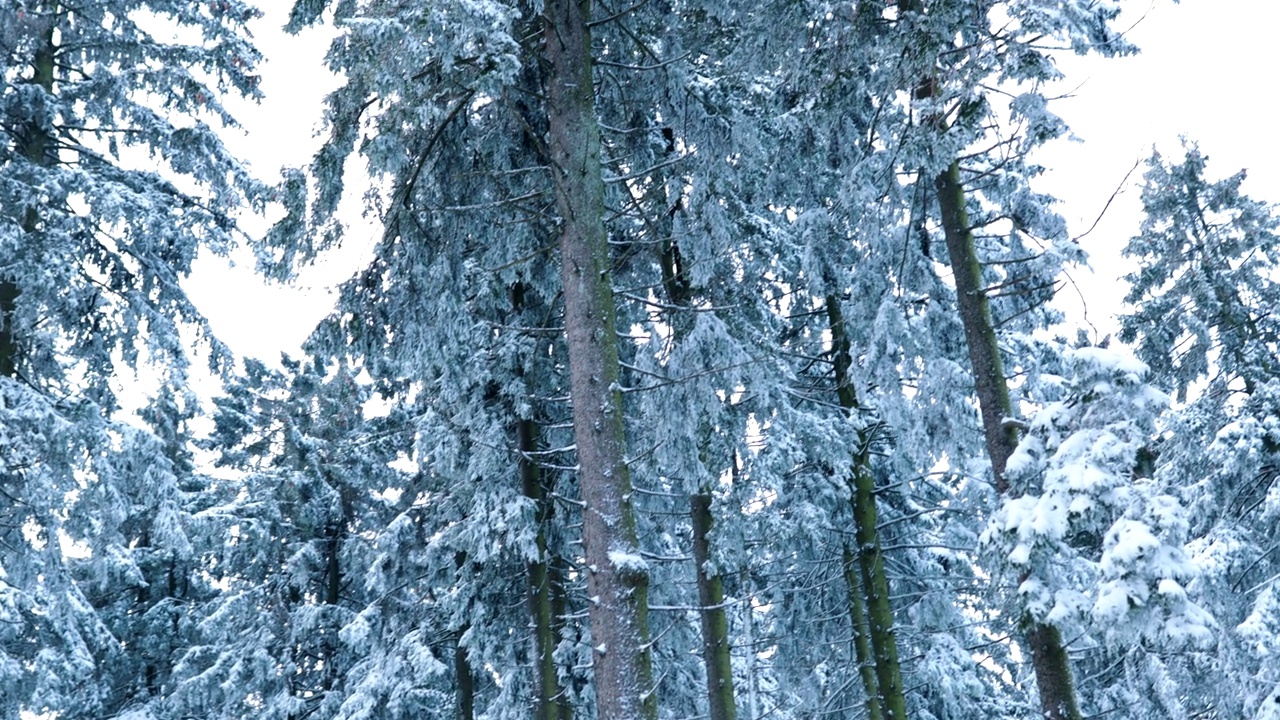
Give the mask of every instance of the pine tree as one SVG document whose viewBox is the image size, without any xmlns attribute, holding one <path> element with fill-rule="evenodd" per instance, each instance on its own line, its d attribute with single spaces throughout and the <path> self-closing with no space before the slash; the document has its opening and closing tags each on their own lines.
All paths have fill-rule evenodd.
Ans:
<svg viewBox="0 0 1280 720">
<path fill-rule="evenodd" d="M 219 100 L 226 93 L 256 97 L 255 52 L 243 27 L 256 11 L 242 3 L 107 2 L 88 6 L 40 0 L 6 3 L 0 10 L 3 83 L 0 87 L 0 353 L 0 409 L 5 416 L 0 465 L 5 500 L 3 529 L 6 620 L 0 656 L 5 691 L 0 712 L 15 716 L 24 711 L 72 717 L 114 714 L 154 702 L 171 659 L 173 633 L 154 633 L 147 624 L 176 609 L 163 599 L 164 562 L 173 561 L 173 578 L 185 578 L 188 547 L 183 526 L 182 460 L 172 445 L 116 420 L 115 378 L 150 363 L 172 382 L 163 393 L 182 393 L 188 354 L 181 328 L 195 329 L 218 364 L 227 356 L 179 285 L 200 250 L 226 251 L 235 239 L 234 208 L 258 201 L 260 189 L 224 148 L 209 123 L 235 126 Z M 154 35 L 178 30 L 199 35 L 197 43 L 157 40 Z"/>
<path fill-rule="evenodd" d="M 546 165 L 544 81 L 539 64 L 542 19 L 524 6 L 459 4 L 461 15 L 372 3 L 338 36 L 330 60 L 349 82 L 330 98 L 335 133 L 310 169 L 319 183 L 316 197 L 295 194 L 294 216 L 277 226 L 267 245 L 282 269 L 318 250 L 309 231 L 333 223 L 333 200 L 342 193 L 341 159 L 357 149 L 349 131 L 365 111 L 375 130 L 359 148 L 391 183 L 390 201 L 384 212 L 385 232 L 372 264 L 345 286 L 337 310 L 312 339 L 317 354 L 363 358 L 382 389 L 419 407 L 416 455 L 431 483 L 433 546 L 454 548 L 456 583 L 448 592 L 451 630 L 473 670 L 475 712 L 523 718 L 530 704 L 545 716 L 569 717 L 571 706 L 591 700 L 582 678 L 591 646 L 583 642 L 584 566 L 580 547 L 577 487 L 572 471 L 574 442 L 567 423 L 565 353 L 558 301 L 561 285 L 557 266 L 542 260 L 554 247 L 554 226 L 546 210 L 551 187 Z M 323 6 L 296 6 L 295 25 L 316 21 Z M 525 621 L 506 610 L 525 596 L 530 607 Z M 504 242 L 488 242 L 498 226 Z M 524 577 L 518 590 L 509 580 Z"/>
<path fill-rule="evenodd" d="M 1029 191 L 1028 180 L 1040 171 L 1025 161 L 1028 150 L 1066 130 L 1049 111 L 1038 86 L 1058 73 L 1036 42 L 1047 35 L 1067 41 L 1076 52 L 1096 51 L 1111 55 L 1132 50 L 1109 26 L 1120 10 L 1112 4 L 1066 3 L 1057 13 L 1041 13 L 1030 7 L 1005 8 L 1017 22 L 999 29 L 973 25 L 971 17 L 989 17 L 985 3 L 934 4 L 913 2 L 899 4 L 900 25 L 922 51 L 908 89 L 921 118 L 914 153 L 921 178 L 928 180 L 937 202 L 939 219 L 955 288 L 955 311 L 963 326 L 994 486 L 1003 503 L 1011 500 L 1005 466 L 1019 444 L 1019 431 L 999 335 L 1047 320 L 1040 310 L 1052 294 L 1059 263 L 1078 257 L 1078 250 L 1066 242 L 1062 224 L 1049 212 L 1047 200 Z M 1024 611 L 1019 624 L 1035 673 L 1043 715 L 1049 718 L 1080 718 L 1081 712 L 1065 642 L 1058 627 Z M 983 87 L 988 80 L 1030 87 L 1010 100 L 1006 114 L 1017 126 L 1005 138 L 999 114 Z"/>
<path fill-rule="evenodd" d="M 1149 159 L 1142 195 L 1145 217 L 1140 231 L 1124 250 L 1139 266 L 1129 277 L 1131 311 L 1122 317 L 1122 338 L 1135 344 L 1139 358 L 1152 366 L 1153 381 L 1183 401 L 1166 423 L 1167 440 L 1155 446 L 1155 476 L 1178 488 L 1188 509 L 1194 562 L 1203 572 L 1188 590 L 1222 625 L 1215 653 L 1188 656 L 1182 664 L 1169 663 L 1191 702 L 1186 711 L 1244 715 L 1262 711 L 1278 678 L 1264 659 L 1276 621 L 1274 552 L 1276 420 L 1275 324 L 1271 309 L 1278 296 L 1275 281 L 1280 221 L 1272 208 L 1243 194 L 1244 171 L 1217 181 L 1206 177 L 1207 157 L 1193 144 L 1186 144 L 1179 160 L 1155 154 Z"/>
<path fill-rule="evenodd" d="M 386 416 L 367 417 L 363 408 L 371 393 L 350 368 L 285 360 L 283 373 L 247 360 L 244 375 L 229 383 L 227 394 L 216 399 L 215 430 L 206 442 L 229 477 L 212 482 L 207 494 L 218 501 L 195 515 L 205 529 L 204 566 L 198 582 L 207 586 L 187 619 L 196 629 L 175 668 L 169 703 L 175 713 L 237 718 L 248 712 L 283 718 L 318 712 L 356 717 L 373 712 L 401 718 L 437 704 L 443 692 L 423 692 L 434 675 L 445 684 L 447 653 L 435 648 L 432 636 L 441 626 L 421 624 L 422 607 L 435 601 L 423 586 L 405 587 L 409 578 L 453 576 L 453 555 L 427 563 L 421 546 L 406 551 L 403 534 L 414 536 L 412 508 L 422 483 L 394 466 L 413 431 L 404 414 L 395 408 Z"/>
</svg>

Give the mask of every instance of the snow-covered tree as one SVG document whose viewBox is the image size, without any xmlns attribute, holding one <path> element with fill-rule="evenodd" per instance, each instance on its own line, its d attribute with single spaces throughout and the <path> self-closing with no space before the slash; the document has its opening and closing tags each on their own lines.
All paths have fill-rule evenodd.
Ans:
<svg viewBox="0 0 1280 720">
<path fill-rule="evenodd" d="M 544 260 L 556 245 L 545 143 L 548 122 L 540 62 L 541 18 L 527 7 L 464 3 L 431 9 L 375 2 L 359 8 L 336 6 L 337 22 L 344 28 L 330 52 L 330 63 L 348 82 L 329 98 L 333 135 L 310 168 L 316 191 L 307 204 L 306 183 L 298 177 L 292 218 L 277 226 L 266 246 L 283 269 L 317 250 L 316 239 L 339 239 L 332 203 L 342 194 L 342 159 L 358 150 L 390 188 L 382 214 L 386 230 L 370 264 L 344 287 L 336 311 L 319 329 L 310 345 L 318 355 L 361 358 L 381 390 L 416 407 L 415 456 L 429 482 L 421 500 L 430 551 L 457 557 L 456 577 L 440 606 L 458 647 L 459 677 L 474 676 L 472 692 L 452 703 L 464 717 L 470 711 L 495 717 L 561 717 L 592 698 L 582 682 L 591 646 L 580 641 L 584 569 L 579 542 L 578 490 L 572 474 L 574 441 L 569 431 L 559 267 Z M 324 4 L 298 4 L 294 21 L 299 25 L 318 20 Z M 367 129 L 359 146 L 355 131 L 363 121 Z"/>
<path fill-rule="evenodd" d="M 183 460 L 173 444 L 114 421 L 116 382 L 144 363 L 159 366 L 169 396 L 183 392 L 190 331 L 205 340 L 216 362 L 227 357 L 179 285 L 201 249 L 226 250 L 234 239 L 233 209 L 255 199 L 258 189 L 209 125 L 235 126 L 220 103 L 225 94 L 257 96 L 256 54 L 243 25 L 256 11 L 235 0 L 210 4 L 121 0 L 86 5 L 47 0 L 16 0 L 0 4 L 0 363 L 0 485 L 6 498 L 0 530 L 6 550 L 0 571 L 5 622 L 0 633 L 0 712 L 10 717 L 26 711 L 67 718 L 112 715 L 149 703 L 162 690 L 174 634 L 155 631 L 173 607 L 162 601 L 166 562 L 186 564 L 189 550 L 184 533 Z M 162 397 L 157 406 L 186 402 Z M 185 580 L 187 567 L 171 573 Z"/>
<path fill-rule="evenodd" d="M 332 717 L 420 717 L 429 710 L 447 713 L 450 637 L 441 624 L 422 622 L 423 615 L 437 604 L 440 576 L 453 577 L 453 554 L 430 561 L 415 516 L 422 479 L 396 465 L 411 442 L 412 426 L 401 411 L 367 416 L 370 389 L 351 368 L 287 361 L 283 373 L 249 360 L 244 375 L 229 384 L 227 394 L 217 399 L 216 428 L 206 442 L 229 476 L 211 483 L 207 505 L 193 519 L 204 531 L 201 581 L 207 588 L 187 616 L 195 631 L 174 669 L 168 708 L 178 716 L 241 717 L 246 713 L 282 719 L 317 712 Z"/>
<path fill-rule="evenodd" d="M 1140 234 L 1132 238 L 1125 251 L 1139 266 L 1129 277 L 1132 311 L 1123 316 L 1123 339 L 1134 342 L 1139 357 L 1153 368 L 1153 381 L 1184 401 L 1166 423 L 1166 440 L 1158 445 L 1157 477 L 1179 490 L 1190 514 L 1193 558 L 1203 574 L 1189 588 L 1193 598 L 1211 612 L 1223 626 L 1217 654 L 1188 674 L 1196 709 L 1222 718 L 1263 712 L 1279 679 L 1269 661 L 1277 619 L 1274 580 L 1279 570 L 1275 556 L 1277 451 L 1280 447 L 1276 361 L 1278 330 L 1273 310 L 1280 297 L 1276 271 L 1280 255 L 1280 221 L 1273 208 L 1242 193 L 1245 171 L 1215 182 L 1206 176 L 1206 156 L 1190 143 L 1176 161 L 1156 154 L 1149 160 L 1142 196 L 1145 214 Z"/>
<path fill-rule="evenodd" d="M 1069 637 L 1092 682 L 1079 691 L 1100 713 L 1122 708 L 1140 715 L 1187 716 L 1186 700 L 1158 690 L 1171 684 L 1159 658 L 1213 647 L 1217 626 L 1211 616 L 1187 595 L 1199 572 L 1184 550 L 1189 521 L 1174 488 L 1151 476 L 1158 418 L 1168 398 L 1146 382 L 1148 368 L 1123 352 L 1083 346 L 1063 352 L 1064 377 L 1043 374 L 1039 382 L 1055 399 L 1037 412 L 1006 468 L 1010 495 L 990 521 L 983 539 L 994 557 L 989 566 L 1001 569 L 1020 600 L 1022 622 L 1050 625 Z M 1136 706 L 1131 697 L 1151 690 L 1148 707 Z"/>
<path fill-rule="evenodd" d="M 1112 26 L 1120 11 L 1119 3 L 1066 2 L 1052 8 L 1034 3 L 961 2 L 939 3 L 913 1 L 897 3 L 895 28 L 905 39 L 897 91 L 910 97 L 913 119 L 912 128 L 902 136 L 902 168 L 917 172 L 922 191 L 936 199 L 937 217 L 955 290 L 954 311 L 963 326 L 975 396 L 978 403 L 993 486 L 1002 503 L 1011 500 L 1005 466 L 1018 445 L 1017 398 L 1009 376 L 1027 371 L 1020 358 L 1006 356 L 1006 348 L 1021 335 L 1055 319 L 1048 307 L 1062 264 L 1081 259 L 1080 251 L 1066 236 L 1064 223 L 1051 211 L 1051 200 L 1033 191 L 1031 182 L 1042 169 L 1028 161 L 1028 153 L 1038 145 L 1065 132 L 1065 125 L 1048 110 L 1042 84 L 1060 75 L 1044 45 L 1049 38 L 1080 53 L 1123 54 L 1134 50 Z M 1082 717 L 1066 640 L 1055 625 L 1032 619 L 1021 628 L 1020 644 L 1030 657 L 1044 716 L 1055 720 Z"/>
</svg>

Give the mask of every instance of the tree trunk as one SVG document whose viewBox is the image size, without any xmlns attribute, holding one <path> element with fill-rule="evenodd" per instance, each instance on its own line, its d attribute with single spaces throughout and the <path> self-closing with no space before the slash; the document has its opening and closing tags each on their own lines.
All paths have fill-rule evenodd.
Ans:
<svg viewBox="0 0 1280 720">
<path fill-rule="evenodd" d="M 958 160 L 953 159 L 934 181 L 939 200 L 941 220 L 956 288 L 957 307 L 966 338 L 989 458 L 992 465 L 995 488 L 1001 496 L 1009 490 L 1005 473 L 1008 460 L 1019 443 L 1019 431 L 1013 423 L 1008 422 L 1014 415 L 988 299 L 983 289 L 981 265 L 977 256 L 966 207 L 966 199 Z M 1044 717 L 1048 720 L 1080 720 L 1067 654 L 1058 631 L 1054 628 L 1026 619 L 1026 640 L 1034 669 Z M 937 79 L 931 75 L 922 79 L 913 92 L 917 99 L 927 99 L 937 94 Z M 920 0 L 899 0 L 903 12 L 924 13 Z M 947 127 L 946 120 L 940 116 L 927 119 L 940 135 Z"/>
<path fill-rule="evenodd" d="M 474 681 L 471 670 L 468 651 L 461 643 L 462 634 L 466 631 L 465 627 L 458 634 L 455 640 L 454 653 L 454 662 L 457 681 L 456 694 L 459 720 L 475 720 L 474 705 L 475 700 Z"/>
<path fill-rule="evenodd" d="M 556 202 L 560 218 L 560 243 L 571 399 L 584 515 L 582 535 L 586 559 L 597 717 L 610 720 L 656 720 L 657 712 L 648 644 L 647 599 L 648 571 L 640 557 L 632 507 L 629 468 L 626 464 L 617 336 L 610 273 L 610 258 L 604 223 L 604 189 L 600 164 L 601 141 L 594 105 L 592 74 L 589 0 L 549 0 L 544 5 L 549 143 Z"/>
<path fill-rule="evenodd" d="M 559 706 L 562 690 L 559 685 L 554 654 L 558 642 L 550 581 L 546 528 L 552 519 L 553 507 L 546 495 L 539 469 L 531 454 L 537 450 L 537 424 L 531 420 L 520 420 L 518 434 L 521 454 L 519 465 L 524 495 L 534 502 L 537 527 L 535 540 L 538 559 L 530 563 L 528 569 L 528 587 L 529 608 L 533 624 L 537 695 L 537 720 L 560 720 Z"/>
<path fill-rule="evenodd" d="M 854 459 L 852 474 L 853 498 L 852 505 L 858 549 L 857 556 L 871 650 L 873 654 L 879 703 L 885 720 L 906 720 L 907 714 L 887 578 L 878 533 L 878 512 L 874 495 L 875 481 L 871 469 L 870 434 L 861 430 L 858 434 L 859 450 Z M 826 299 L 826 308 L 832 340 L 833 362 L 837 392 L 841 407 L 852 414 L 860 410 L 850 374 L 851 362 L 851 349 L 838 299 L 829 295 Z"/>
<path fill-rule="evenodd" d="M 0 279 L 0 375 L 11 378 L 17 377 L 17 343 L 13 325 L 16 320 L 15 316 L 19 292 L 17 284 L 9 278 Z"/>
<path fill-rule="evenodd" d="M 749 595 L 744 605 L 744 618 L 743 627 L 745 644 L 747 648 L 747 708 L 749 720 L 757 720 L 762 717 L 759 708 L 759 685 L 756 665 L 758 658 L 754 628 L 754 605 Z"/>
<path fill-rule="evenodd" d="M 536 696 L 535 702 L 537 720 L 570 720 L 572 712 L 569 695 L 559 681 L 558 668 L 554 653 L 561 639 L 564 627 L 566 592 L 562 582 L 564 558 L 550 549 L 548 539 L 555 513 L 554 499 L 550 496 L 556 478 L 546 476 L 535 458 L 539 447 L 540 425 L 535 419 L 516 419 L 516 433 L 520 456 L 518 466 L 523 494 L 533 502 L 537 528 L 535 537 L 536 559 L 529 564 L 527 572 L 529 610 L 532 622 Z M 543 83 L 542 68 L 538 63 L 526 63 L 520 74 L 521 91 L 512 94 L 511 102 L 524 129 L 511 161 L 515 167 L 544 162 L 540 145 L 547 131 L 547 118 L 544 109 L 536 100 Z M 527 287 L 521 280 L 509 287 L 514 325 L 526 324 L 529 314 L 526 302 Z M 534 369 L 540 361 L 536 350 L 516 371 L 521 378 L 538 371 Z M 538 15 L 529 3 L 520 3 L 521 16 L 538 23 Z M 535 320 L 530 325 L 539 327 L 548 323 Z M 528 34 L 534 28 L 521 28 L 521 35 Z"/>
<path fill-rule="evenodd" d="M 707 683 L 709 720 L 737 720 L 727 618 L 724 606 L 723 582 L 719 573 L 708 573 L 709 549 L 709 536 L 713 521 L 711 510 L 711 494 L 699 493 L 691 496 L 691 508 L 693 547 L 699 597 L 704 659 Z"/>
<path fill-rule="evenodd" d="M 324 603 L 331 607 L 325 622 L 334 624 L 330 626 L 334 632 L 325 634 L 323 654 L 325 661 L 322 687 L 327 693 L 340 685 L 342 671 L 336 658 L 340 646 L 336 632 L 339 628 L 334 626 L 337 616 L 336 610 L 341 598 L 342 580 L 341 554 L 343 536 L 346 525 L 345 501 L 344 504 L 344 515 L 339 522 L 333 524 L 328 531 Z"/>
<path fill-rule="evenodd" d="M 11 378 L 17 376 L 19 366 L 17 333 L 15 328 L 17 301 L 21 291 L 14 277 L 0 277 L 0 375 Z M 47 94 L 52 94 L 53 88 L 56 53 L 54 42 L 54 30 L 57 20 L 57 5 L 48 5 L 49 26 L 41 37 L 41 46 L 36 50 L 32 63 L 33 76 L 32 83 L 40 88 Z M 43 167 L 49 167 L 57 161 L 51 154 L 52 131 L 43 126 L 38 116 L 26 122 L 21 134 L 21 153 L 32 164 Z M 36 206 L 32 205 L 25 209 L 22 220 L 22 230 L 28 237 L 38 230 L 39 216 Z"/>
<path fill-rule="evenodd" d="M 997 492 L 1003 495 L 1009 490 L 1004 475 L 1008 460 L 1019 443 L 1018 428 L 1005 420 L 1014 416 L 988 300 L 983 290 L 981 271 L 968 218 L 958 162 L 953 161 L 935 180 L 940 205 L 941 217 L 956 288 L 958 310 L 965 331 L 986 440 Z M 1068 656 L 1057 628 L 1028 619 L 1025 637 L 1032 660 L 1044 717 L 1048 720 L 1080 720 Z"/>
<path fill-rule="evenodd" d="M 861 570 L 855 553 L 846 542 L 843 548 L 842 559 L 842 566 L 846 584 L 855 655 L 864 692 L 868 720 L 883 720 L 875 661 L 871 651 L 869 636 L 870 632 L 866 614 L 861 577 Z"/>
<path fill-rule="evenodd" d="M 475 698 L 474 678 L 470 663 L 469 653 L 461 640 L 471 627 L 465 622 L 453 635 L 453 658 L 456 682 L 455 698 L 458 720 L 474 720 L 475 714 L 474 710 Z M 455 556 L 455 566 L 459 576 L 466 570 L 467 557 L 465 552 L 458 552 Z M 461 584 L 463 578 L 459 577 L 457 581 Z"/>
<path fill-rule="evenodd" d="M 700 609 L 704 664 L 706 676 L 709 720 L 737 720 L 728 620 L 724 604 L 723 579 L 718 571 L 709 572 L 710 544 L 709 536 L 715 519 L 711 513 L 712 499 L 709 483 L 703 481 L 691 498 L 691 531 Z M 660 170 L 653 178 L 654 190 L 664 202 L 664 206 L 653 227 L 658 247 L 663 286 L 669 303 L 680 308 L 687 306 L 693 293 L 678 245 L 673 235 L 674 219 L 681 202 L 678 194 L 673 201 L 665 175 Z M 676 152 L 676 134 L 672 127 L 662 127 L 667 158 L 674 157 Z M 690 326 L 679 315 L 670 319 L 673 336 L 678 340 Z M 673 315 L 683 312 L 675 309 Z"/>
<path fill-rule="evenodd" d="M 1019 440 L 1017 427 L 1005 420 L 1013 416 L 1011 402 L 987 296 L 983 291 L 981 271 L 969 225 L 958 162 L 952 162 L 946 171 L 936 178 L 941 217 L 956 288 L 957 304 L 966 338 L 989 456 L 992 464 L 997 492 L 1003 495 L 1009 489 L 1004 474 L 1008 459 L 1017 447 Z"/>
</svg>

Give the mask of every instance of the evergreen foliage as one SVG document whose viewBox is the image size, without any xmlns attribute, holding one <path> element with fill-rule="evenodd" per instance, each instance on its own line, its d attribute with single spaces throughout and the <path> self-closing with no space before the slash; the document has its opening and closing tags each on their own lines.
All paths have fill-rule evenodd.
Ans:
<svg viewBox="0 0 1280 720">
<path fill-rule="evenodd" d="M 205 322 L 179 285 L 201 250 L 227 251 L 236 240 L 235 209 L 258 205 L 263 191 L 224 147 L 212 125 L 236 127 L 222 105 L 224 95 L 257 96 L 256 52 L 243 25 L 257 12 L 241 2 L 194 3 L 122 0 L 85 4 L 45 0 L 0 2 L 0 416 L 0 534 L 5 552 L 1 558 L 0 715 L 15 718 L 30 712 L 60 718 L 117 716 L 162 704 L 173 662 L 191 637 L 182 617 L 188 589 L 201 570 L 188 523 L 199 494 L 184 436 L 197 405 L 185 389 L 191 336 L 199 337 L 215 366 L 229 361 L 229 351 L 209 335 Z M 131 425 L 117 418 L 119 381 L 142 367 L 163 379 L 157 400 Z"/>
<path fill-rule="evenodd" d="M 1067 132 L 1042 89 L 1059 75 L 1051 50 L 1127 55 L 1118 2 L 961 0 L 870 3 L 561 0 L 295 1 L 287 29 L 332 26 L 327 63 L 342 83 L 326 100 L 325 140 L 312 161 L 268 192 L 220 145 L 224 93 L 258 96 L 246 24 L 257 11 L 238 2 L 0 0 L 0 543 L 0 715 L 29 718 L 416 718 L 586 720 L 872 718 L 1272 717 L 1279 678 L 1267 660 L 1278 647 L 1277 530 L 1277 215 L 1240 192 L 1244 174 L 1214 182 L 1194 145 L 1180 162 L 1150 159 L 1122 339 L 1136 353 L 1052 337 L 1063 268 L 1085 257 L 1037 185 L 1033 149 Z M 383 232 L 297 359 L 233 361 L 180 286 L 201 249 L 222 253 L 238 242 L 237 213 L 279 205 L 269 232 L 249 240 L 263 274 L 281 282 L 347 238 L 339 200 L 361 189 Z M 188 382 L 194 341 L 224 379 L 208 412 Z M 131 417 L 120 411 L 120 376 L 159 377 L 156 396 Z"/>
<path fill-rule="evenodd" d="M 1206 158 L 1194 144 L 1187 144 L 1179 161 L 1156 155 L 1149 159 L 1142 197 L 1145 215 L 1140 234 L 1131 239 L 1125 252 L 1137 260 L 1139 269 L 1129 276 L 1131 311 L 1123 316 L 1122 339 L 1134 343 L 1139 357 L 1153 368 L 1154 380 L 1183 401 L 1166 423 L 1165 440 L 1156 446 L 1155 472 L 1169 487 L 1177 489 L 1189 511 L 1192 559 L 1202 575 L 1189 587 L 1192 597 L 1216 617 L 1224 630 L 1218 637 L 1217 652 L 1191 666 L 1182 682 L 1195 684 L 1193 711 L 1205 708 L 1224 715 L 1265 715 L 1277 679 L 1265 659 L 1274 618 L 1275 450 L 1276 328 L 1272 310 L 1276 297 L 1277 229 L 1280 224 L 1272 208 L 1241 193 L 1244 171 L 1216 182 L 1206 177 Z"/>
</svg>

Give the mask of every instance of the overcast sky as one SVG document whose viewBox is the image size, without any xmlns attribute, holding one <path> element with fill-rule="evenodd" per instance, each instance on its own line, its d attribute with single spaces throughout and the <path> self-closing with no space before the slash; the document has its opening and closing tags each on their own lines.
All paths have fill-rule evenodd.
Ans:
<svg viewBox="0 0 1280 720">
<path fill-rule="evenodd" d="M 1074 95 L 1053 106 L 1083 142 L 1060 141 L 1045 149 L 1037 159 L 1049 169 L 1040 188 L 1062 199 L 1060 209 L 1075 235 L 1087 231 L 1135 161 L 1147 159 L 1154 146 L 1168 159 L 1181 159 L 1180 135 L 1197 142 L 1208 159 L 1208 174 L 1215 180 L 1248 168 L 1244 192 L 1269 203 L 1280 201 L 1280 139 L 1276 122 L 1275 33 L 1280 24 L 1280 4 L 1265 0 L 1155 0 L 1128 36 L 1143 51 L 1137 56 L 1119 59 L 1065 57 L 1059 64 L 1067 76 L 1060 91 Z M 1139 192 L 1142 171 L 1140 167 L 1097 227 L 1080 241 L 1092 257 L 1094 277 L 1074 272 L 1088 300 L 1088 318 L 1105 333 L 1114 327 L 1112 319 L 1124 296 L 1125 284 L 1116 280 L 1128 270 L 1118 254 L 1141 223 Z M 1070 287 L 1061 294 L 1065 307 L 1073 307 Z"/>
<path fill-rule="evenodd" d="M 1081 142 L 1059 141 L 1041 151 L 1037 160 L 1050 169 L 1038 188 L 1057 196 L 1073 235 L 1086 231 L 1133 165 L 1156 147 L 1169 158 L 1178 156 L 1180 135 L 1198 141 L 1215 179 L 1249 168 L 1245 192 L 1268 202 L 1280 200 L 1280 145 L 1273 103 L 1276 95 L 1274 36 L 1280 24 L 1280 4 L 1265 0 L 1153 0 L 1146 9 L 1141 2 L 1126 2 L 1125 26 L 1134 25 L 1128 37 L 1143 50 L 1138 56 L 1118 59 L 1064 57 L 1059 63 L 1067 77 L 1056 92 L 1072 96 L 1050 106 L 1066 119 Z M 348 248 L 302 276 L 299 288 L 268 286 L 255 277 L 248 255 L 238 256 L 235 269 L 216 257 L 203 260 L 187 287 L 218 335 L 238 353 L 274 362 L 282 351 L 295 351 L 332 304 L 332 287 L 359 268 L 378 230 L 372 223 L 354 227 Z M 252 29 L 268 61 L 262 66 L 264 104 L 236 106 L 248 133 L 227 139 L 264 179 L 271 178 L 282 165 L 304 165 L 320 142 L 311 132 L 320 125 L 321 99 L 338 81 L 323 69 L 322 57 L 328 43 L 327 30 L 314 30 L 292 38 L 279 31 L 290 3 L 280 0 Z M 1140 168 L 1096 228 L 1080 241 L 1093 257 L 1093 278 L 1085 270 L 1072 273 L 1087 298 L 1088 318 L 1101 334 L 1109 332 L 1124 289 L 1116 280 L 1125 270 L 1118 252 L 1138 227 Z M 1063 303 L 1074 316 L 1079 312 L 1074 290 L 1067 288 Z M 348 216 L 358 217 L 359 201 L 351 201 Z M 266 225 L 258 222 L 250 230 L 261 231 Z"/>
</svg>

